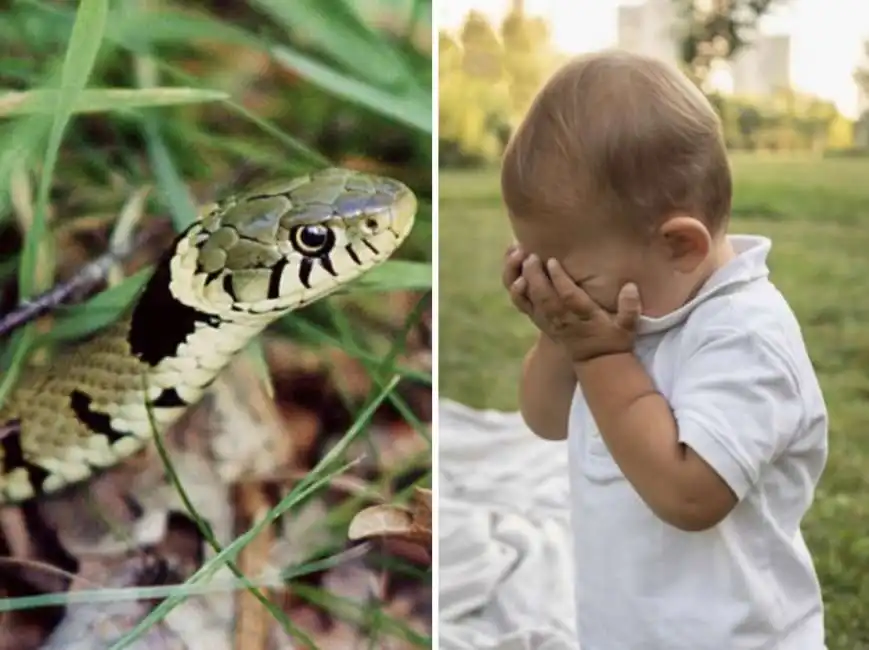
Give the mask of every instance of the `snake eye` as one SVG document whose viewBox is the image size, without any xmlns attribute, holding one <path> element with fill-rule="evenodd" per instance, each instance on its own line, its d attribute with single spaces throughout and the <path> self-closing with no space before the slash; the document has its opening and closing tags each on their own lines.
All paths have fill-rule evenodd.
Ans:
<svg viewBox="0 0 869 650">
<path fill-rule="evenodd" d="M 297 251 L 307 256 L 323 255 L 329 252 L 334 244 L 334 234 L 328 227 L 317 224 L 310 224 L 308 225 L 298 226 L 292 229 L 289 234 L 290 242 Z"/>
</svg>

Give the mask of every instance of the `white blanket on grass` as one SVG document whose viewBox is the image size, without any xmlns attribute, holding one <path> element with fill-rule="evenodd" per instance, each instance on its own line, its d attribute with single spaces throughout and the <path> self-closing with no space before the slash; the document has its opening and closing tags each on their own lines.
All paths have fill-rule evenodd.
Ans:
<svg viewBox="0 0 869 650">
<path fill-rule="evenodd" d="M 439 648 L 443 650 L 578 650 L 575 634 L 572 557 L 569 518 L 567 451 L 564 443 L 539 440 L 527 429 L 519 414 L 475 410 L 447 400 L 439 400 L 438 514 L 439 540 Z"/>
</svg>

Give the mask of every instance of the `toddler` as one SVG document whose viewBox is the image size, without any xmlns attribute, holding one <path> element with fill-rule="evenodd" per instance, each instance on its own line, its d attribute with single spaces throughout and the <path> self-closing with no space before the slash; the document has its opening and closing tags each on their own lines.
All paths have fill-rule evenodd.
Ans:
<svg viewBox="0 0 869 650">
<path fill-rule="evenodd" d="M 529 427 L 540 437 L 567 441 L 569 450 L 578 633 L 581 650 L 823 650 L 823 608 L 818 580 L 800 528 L 827 458 L 827 412 L 798 324 L 788 304 L 768 278 L 767 258 L 772 243 L 764 237 L 726 234 L 733 186 L 719 120 L 703 94 L 679 71 L 655 60 L 620 52 L 605 52 L 578 58 L 556 73 L 540 92 L 504 154 L 501 188 L 517 244 L 507 251 L 503 280 L 516 307 L 529 316 L 541 333 L 525 359 L 520 392 L 521 411 Z"/>
</svg>

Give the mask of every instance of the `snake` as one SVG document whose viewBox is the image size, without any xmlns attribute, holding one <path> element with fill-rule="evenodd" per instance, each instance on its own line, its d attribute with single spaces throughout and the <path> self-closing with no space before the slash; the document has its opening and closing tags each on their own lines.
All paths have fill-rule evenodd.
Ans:
<svg viewBox="0 0 869 650">
<path fill-rule="evenodd" d="M 165 431 L 205 394 L 206 390 L 233 358 L 269 325 L 291 311 L 321 300 L 388 259 L 403 243 L 412 229 L 418 205 L 415 194 L 404 184 L 389 177 L 332 167 L 294 178 L 274 178 L 201 207 L 192 223 L 175 237 L 132 302 L 112 324 L 60 352 L 48 365 L 26 367 L 0 410 L 0 426 L 6 430 L 0 441 L 0 506 L 21 503 L 60 492 L 122 462 L 143 449 L 153 437 Z"/>
</svg>

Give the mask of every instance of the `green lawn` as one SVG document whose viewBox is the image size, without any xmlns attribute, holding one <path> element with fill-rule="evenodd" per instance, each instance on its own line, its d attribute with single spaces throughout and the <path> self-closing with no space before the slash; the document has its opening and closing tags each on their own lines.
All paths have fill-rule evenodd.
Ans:
<svg viewBox="0 0 869 650">
<path fill-rule="evenodd" d="M 869 424 L 869 160 L 847 159 L 831 160 L 787 159 L 734 156 L 735 188 L 733 231 L 767 235 L 774 241 L 771 260 L 772 277 L 796 311 L 824 389 L 831 418 L 829 464 L 804 529 L 822 578 L 826 601 L 829 650 L 857 650 L 869 648 Z M 535 335 L 530 325 L 512 309 L 499 283 L 501 256 L 511 236 L 500 201 L 496 170 L 440 173 L 439 260 L 439 366 L 441 395 L 481 408 L 516 409 L 516 391 L 521 358 Z"/>
</svg>

